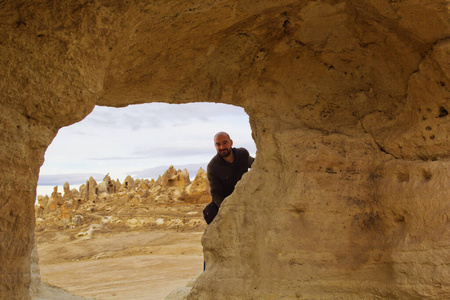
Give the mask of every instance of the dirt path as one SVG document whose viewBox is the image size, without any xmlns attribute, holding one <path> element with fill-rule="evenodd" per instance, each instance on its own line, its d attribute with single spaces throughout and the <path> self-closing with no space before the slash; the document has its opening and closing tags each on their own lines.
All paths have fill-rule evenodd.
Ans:
<svg viewBox="0 0 450 300">
<path fill-rule="evenodd" d="M 63 288 L 75 295 L 98 299 L 162 299 L 175 289 L 184 286 L 202 272 L 203 264 L 202 248 L 200 242 L 203 232 L 183 232 L 161 231 L 137 232 L 97 235 L 93 239 L 81 240 L 70 240 L 66 235 L 60 235 L 48 243 L 38 242 L 41 275 L 43 281 Z"/>
</svg>

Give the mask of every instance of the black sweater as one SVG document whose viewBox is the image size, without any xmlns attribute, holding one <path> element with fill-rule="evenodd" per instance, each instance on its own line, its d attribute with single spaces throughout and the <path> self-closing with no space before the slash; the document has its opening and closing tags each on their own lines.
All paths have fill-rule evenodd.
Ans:
<svg viewBox="0 0 450 300">
<path fill-rule="evenodd" d="M 254 158 L 250 156 L 247 150 L 243 148 L 232 148 L 234 155 L 234 163 L 228 163 L 217 154 L 212 158 L 207 167 L 207 175 L 210 185 L 210 189 L 213 202 L 219 207 L 224 199 L 233 192 L 236 184 L 241 178 L 244 173 L 246 173 L 251 166 L 254 160 Z"/>
</svg>

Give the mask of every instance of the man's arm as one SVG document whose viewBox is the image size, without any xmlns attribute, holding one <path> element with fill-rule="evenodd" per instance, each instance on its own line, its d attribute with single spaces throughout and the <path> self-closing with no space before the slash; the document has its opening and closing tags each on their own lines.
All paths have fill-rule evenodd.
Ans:
<svg viewBox="0 0 450 300">
<path fill-rule="evenodd" d="M 207 173 L 207 177 L 209 181 L 210 187 L 210 191 L 212 198 L 213 202 L 220 208 L 220 206 L 225 197 L 223 196 L 224 194 L 224 190 L 223 185 L 218 178 L 213 175 L 209 166 L 208 165 Z"/>
</svg>

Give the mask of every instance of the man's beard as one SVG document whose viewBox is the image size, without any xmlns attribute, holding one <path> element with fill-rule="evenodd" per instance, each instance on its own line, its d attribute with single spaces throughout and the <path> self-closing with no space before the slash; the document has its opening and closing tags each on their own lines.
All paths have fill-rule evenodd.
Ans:
<svg viewBox="0 0 450 300">
<path fill-rule="evenodd" d="M 222 150 L 218 152 L 219 156 L 222 157 L 228 157 L 231 153 L 232 150 L 230 149 L 228 149 L 225 151 Z"/>
</svg>

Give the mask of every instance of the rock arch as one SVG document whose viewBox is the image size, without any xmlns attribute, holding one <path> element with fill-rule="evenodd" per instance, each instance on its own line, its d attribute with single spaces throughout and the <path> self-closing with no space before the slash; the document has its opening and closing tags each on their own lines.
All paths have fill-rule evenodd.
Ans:
<svg viewBox="0 0 450 300">
<path fill-rule="evenodd" d="M 353 1 L 240 1 L 162 2 L 148 1 L 123 4 L 101 0 L 52 2 L 7 1 L 0 4 L 0 121 L 1 127 L 0 270 L 1 294 L 7 298 L 29 298 L 30 267 L 34 222 L 33 206 L 37 179 L 45 151 L 58 129 L 83 119 L 96 105 L 120 106 L 155 101 L 177 103 L 209 101 L 243 106 L 249 115 L 258 154 L 253 171 L 246 176 L 230 198 L 217 221 L 207 229 L 203 241 L 208 267 L 191 291 L 191 298 L 207 299 L 213 293 L 222 297 L 261 298 L 333 298 L 357 296 L 365 298 L 444 297 L 449 295 L 448 257 L 450 253 L 448 189 L 449 163 L 449 51 L 449 8 L 445 1 L 399 1 L 377 0 Z"/>
</svg>

